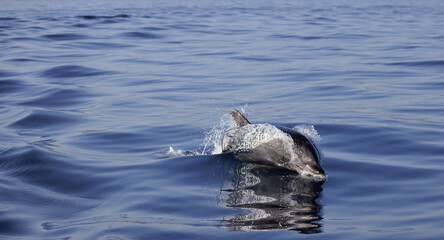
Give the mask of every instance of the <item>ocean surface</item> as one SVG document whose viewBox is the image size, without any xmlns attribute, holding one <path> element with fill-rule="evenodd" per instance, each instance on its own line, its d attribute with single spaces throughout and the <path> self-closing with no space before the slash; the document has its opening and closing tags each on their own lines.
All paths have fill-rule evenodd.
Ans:
<svg viewBox="0 0 444 240">
<path fill-rule="evenodd" d="M 0 0 L 0 239 L 342 239 L 441 239 L 444 234 L 444 36 L 444 1 L 433 1 L 272 1 L 252 0 L 124 1 Z M 322 152 L 322 165 L 328 177 L 324 183 L 295 173 L 241 162 L 220 152 L 220 142 L 224 131 L 234 125 L 227 111 L 231 108 L 242 110 L 253 123 L 269 123 L 296 129 L 311 138 Z"/>
</svg>

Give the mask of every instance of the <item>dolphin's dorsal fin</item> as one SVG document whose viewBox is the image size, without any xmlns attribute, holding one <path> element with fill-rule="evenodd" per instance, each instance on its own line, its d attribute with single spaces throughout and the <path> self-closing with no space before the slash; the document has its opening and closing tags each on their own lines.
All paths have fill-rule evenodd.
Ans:
<svg viewBox="0 0 444 240">
<path fill-rule="evenodd" d="M 234 109 L 230 109 L 229 111 L 231 115 L 234 119 L 238 127 L 241 127 L 250 124 L 250 123 L 238 110 Z"/>
</svg>

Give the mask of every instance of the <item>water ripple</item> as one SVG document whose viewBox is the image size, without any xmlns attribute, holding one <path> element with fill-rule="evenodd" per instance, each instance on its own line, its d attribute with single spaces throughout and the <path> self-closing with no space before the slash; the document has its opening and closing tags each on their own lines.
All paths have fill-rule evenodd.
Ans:
<svg viewBox="0 0 444 240">
<path fill-rule="evenodd" d="M 400 66 L 411 67 L 444 67 L 444 60 L 434 60 L 432 61 L 419 61 L 401 62 L 389 63 L 388 65 Z"/>
<path fill-rule="evenodd" d="M 132 38 L 150 39 L 156 39 L 161 38 L 161 36 L 156 34 L 154 34 L 147 32 L 141 32 L 137 31 L 135 32 L 126 32 L 121 34 L 121 36 Z"/>
<path fill-rule="evenodd" d="M 78 34 L 70 33 L 66 33 L 62 34 L 53 34 L 43 35 L 42 37 L 52 40 L 58 41 L 75 40 L 83 39 L 88 38 L 87 36 Z"/>
<path fill-rule="evenodd" d="M 31 106 L 48 107 L 63 107 L 77 105 L 85 102 L 94 96 L 97 97 L 97 94 L 93 95 L 88 93 L 84 90 L 66 89 L 51 89 L 39 94 L 39 96 L 31 100 L 28 100 L 21 103 L 23 105 Z"/>
<path fill-rule="evenodd" d="M 72 44 L 72 46 L 76 46 L 81 48 L 93 50 L 110 50 L 115 49 L 115 50 L 119 49 L 132 47 L 134 45 L 118 43 L 106 42 L 77 42 L 79 43 Z"/>
<path fill-rule="evenodd" d="M 9 71 L 1 70 L 0 71 L 0 77 L 7 77 L 17 75 L 14 73 Z"/>
<path fill-rule="evenodd" d="M 116 15 L 105 16 L 97 15 L 82 15 L 76 16 L 79 18 L 87 20 L 104 19 L 122 18 L 129 18 L 132 16 L 125 14 L 120 14 Z"/>
<path fill-rule="evenodd" d="M 104 177 L 86 173 L 96 170 L 69 163 L 60 156 L 51 154 L 31 147 L 14 148 L 2 153 L 0 164 L 0 172 L 9 176 L 21 179 L 27 183 L 60 193 L 78 194 L 85 197 L 92 198 L 98 198 L 102 194 L 106 193 L 106 191 L 97 191 L 101 186 Z"/>
<path fill-rule="evenodd" d="M 13 21 L 18 20 L 18 18 L 10 17 L 0 17 L 0 21 Z"/>
<path fill-rule="evenodd" d="M 26 85 L 21 81 L 20 80 L 12 79 L 7 79 L 3 80 L 0 80 L 0 94 L 5 94 L 14 92 L 22 90 Z"/>
<path fill-rule="evenodd" d="M 78 65 L 62 65 L 45 70 L 40 73 L 41 78 L 42 77 L 57 78 L 72 78 L 85 77 L 101 75 L 111 73 L 109 72 L 108 72 L 92 68 Z"/>
<path fill-rule="evenodd" d="M 79 118 L 71 114 L 59 112 L 43 110 L 35 110 L 31 112 L 31 113 L 9 125 L 8 126 L 12 128 L 21 129 L 35 130 L 39 128 L 43 130 L 46 129 L 59 129 L 70 126 L 72 127 L 75 122 L 79 120 Z"/>
</svg>

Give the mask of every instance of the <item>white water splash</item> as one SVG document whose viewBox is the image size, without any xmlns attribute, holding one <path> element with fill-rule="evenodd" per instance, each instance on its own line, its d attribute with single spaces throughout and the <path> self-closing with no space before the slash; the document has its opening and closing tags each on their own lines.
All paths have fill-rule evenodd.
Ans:
<svg viewBox="0 0 444 240">
<path fill-rule="evenodd" d="M 321 141 L 321 137 L 313 125 L 295 125 L 297 126 L 293 127 L 293 130 L 298 132 L 302 134 L 307 137 L 315 143 L 317 144 Z"/>
<path fill-rule="evenodd" d="M 209 154 L 217 154 L 222 153 L 222 149 L 221 142 L 224 135 L 227 130 L 236 127 L 236 124 L 233 118 L 228 114 L 224 114 L 221 118 L 219 125 L 212 128 L 209 131 L 205 132 L 205 137 L 201 153 L 202 155 Z"/>
<path fill-rule="evenodd" d="M 236 148 L 235 150 L 239 150 L 241 151 L 253 149 L 257 147 L 262 144 L 270 142 L 274 140 L 281 140 L 280 143 L 282 143 L 283 147 L 289 150 L 293 148 L 293 141 L 291 137 L 273 125 L 267 123 L 263 124 L 251 124 L 238 128 L 228 130 L 229 134 L 234 136 L 229 140 L 234 141 Z"/>
<path fill-rule="evenodd" d="M 170 145 L 169 150 L 161 152 L 167 157 L 175 157 L 188 156 L 199 155 L 195 152 L 193 152 L 180 149 L 176 150 L 172 147 Z"/>
</svg>

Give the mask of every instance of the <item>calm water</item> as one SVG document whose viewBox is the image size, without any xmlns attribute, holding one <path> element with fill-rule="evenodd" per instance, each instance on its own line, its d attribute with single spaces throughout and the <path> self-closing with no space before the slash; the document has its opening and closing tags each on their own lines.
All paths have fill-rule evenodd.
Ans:
<svg viewBox="0 0 444 240">
<path fill-rule="evenodd" d="M 444 4 L 440 1 L 255 1 L 99 1 L 0 1 L 0 239 L 357 239 L 441 239 L 444 233 L 444 112 Z M 252 122 L 268 122 L 304 130 L 308 136 L 316 140 L 323 155 L 322 164 L 329 178 L 325 183 L 312 181 L 292 173 L 241 163 L 229 157 L 214 153 L 222 131 L 230 125 L 228 108 L 243 108 Z"/>
</svg>

